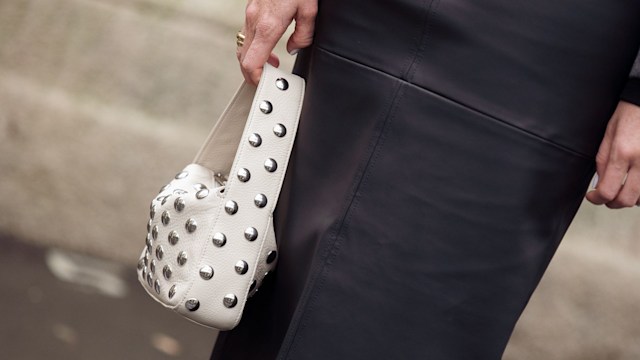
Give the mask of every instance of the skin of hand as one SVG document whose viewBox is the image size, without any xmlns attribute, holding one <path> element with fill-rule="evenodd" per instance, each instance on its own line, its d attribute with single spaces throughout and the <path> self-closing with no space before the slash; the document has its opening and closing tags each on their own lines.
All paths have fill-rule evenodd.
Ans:
<svg viewBox="0 0 640 360">
<path fill-rule="evenodd" d="M 597 205 L 605 204 L 607 207 L 615 209 L 640 205 L 640 106 L 635 105 L 624 101 L 620 101 L 608 124 L 604 137 L 596 157 L 597 172 L 599 180 L 595 189 L 588 192 L 586 196 L 587 200 Z"/>
<path fill-rule="evenodd" d="M 317 9 L 317 0 L 249 0 L 245 14 L 245 21 L 242 32 L 245 36 L 244 45 L 237 48 L 236 54 L 240 64 L 241 70 L 246 81 L 256 86 L 261 76 L 263 65 L 267 62 L 275 67 L 279 66 L 279 59 L 272 51 L 278 41 L 282 36 L 291 22 L 295 20 L 295 29 L 287 43 L 287 51 L 293 55 L 300 49 L 307 47 L 312 43 Z"/>
</svg>

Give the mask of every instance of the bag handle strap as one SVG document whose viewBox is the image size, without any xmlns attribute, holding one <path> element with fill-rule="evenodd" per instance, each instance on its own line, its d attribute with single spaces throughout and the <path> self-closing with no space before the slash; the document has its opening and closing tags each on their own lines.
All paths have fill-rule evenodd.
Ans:
<svg viewBox="0 0 640 360">
<path fill-rule="evenodd" d="M 285 132 L 289 131 L 292 140 L 282 144 L 285 148 L 287 162 L 296 131 L 304 94 L 305 84 L 304 79 L 276 68 L 266 63 L 264 68 L 261 79 L 257 88 L 245 82 L 239 88 L 212 129 L 204 143 L 198 152 L 193 162 L 209 169 L 215 174 L 220 174 L 226 179 L 231 172 L 234 159 L 250 145 L 248 135 L 260 133 L 254 128 L 263 117 L 279 118 L 277 123 L 285 126 Z M 277 99 L 280 103 L 287 104 L 284 108 L 273 109 L 274 100 L 269 99 Z M 263 139 L 254 138 L 252 144 Z"/>
</svg>

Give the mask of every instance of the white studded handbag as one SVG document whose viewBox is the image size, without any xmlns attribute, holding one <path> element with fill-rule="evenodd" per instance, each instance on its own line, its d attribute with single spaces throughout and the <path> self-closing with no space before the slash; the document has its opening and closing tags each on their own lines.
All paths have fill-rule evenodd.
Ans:
<svg viewBox="0 0 640 360">
<path fill-rule="evenodd" d="M 233 329 L 240 321 L 246 300 L 255 294 L 267 274 L 274 269 L 277 259 L 277 250 L 272 218 L 284 177 L 297 129 L 305 87 L 304 79 L 266 64 L 257 89 L 244 82 L 215 125 L 193 162 L 187 166 L 152 200 L 145 247 L 138 263 L 139 279 L 148 294 L 164 306 L 197 323 L 222 330 Z"/>
</svg>

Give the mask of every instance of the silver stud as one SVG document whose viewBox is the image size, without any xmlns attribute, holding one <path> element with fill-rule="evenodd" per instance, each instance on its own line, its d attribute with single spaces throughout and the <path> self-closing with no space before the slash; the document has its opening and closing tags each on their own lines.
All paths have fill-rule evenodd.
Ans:
<svg viewBox="0 0 640 360">
<path fill-rule="evenodd" d="M 237 297 L 233 294 L 228 294 L 224 297 L 223 302 L 224 306 L 228 308 L 233 308 L 237 303 Z"/>
<path fill-rule="evenodd" d="M 161 205 L 164 205 L 169 198 L 171 197 L 171 195 L 167 195 L 167 196 L 162 197 L 161 201 Z"/>
<path fill-rule="evenodd" d="M 168 280 L 170 279 L 172 274 L 172 270 L 170 266 L 169 265 L 165 265 L 162 272 L 165 279 Z"/>
<path fill-rule="evenodd" d="M 162 246 L 160 244 L 156 249 L 156 257 L 158 260 L 162 260 L 164 254 L 164 250 Z"/>
<path fill-rule="evenodd" d="M 153 219 L 155 217 L 156 209 L 155 205 L 152 205 L 150 209 L 150 219 Z"/>
<path fill-rule="evenodd" d="M 146 278 L 147 274 L 147 267 L 145 266 L 142 270 L 142 274 L 141 274 L 143 282 Z"/>
<path fill-rule="evenodd" d="M 161 219 L 163 225 L 168 225 L 170 221 L 170 216 L 168 212 L 168 211 L 165 210 L 162 214 Z"/>
<path fill-rule="evenodd" d="M 236 213 L 238 210 L 238 206 L 236 202 L 231 200 L 230 200 L 226 202 L 225 206 L 225 210 L 228 214 L 232 215 Z"/>
<path fill-rule="evenodd" d="M 266 206 L 267 202 L 267 197 L 263 194 L 259 194 L 255 196 L 254 200 L 254 204 L 259 208 L 263 208 Z"/>
<path fill-rule="evenodd" d="M 149 286 L 152 286 L 153 284 L 153 275 L 149 272 L 148 274 L 147 272 L 147 276 L 146 279 Z"/>
<path fill-rule="evenodd" d="M 185 223 L 185 227 L 188 233 L 192 233 L 196 231 L 197 227 L 197 224 L 195 220 L 194 219 L 190 219 Z"/>
<path fill-rule="evenodd" d="M 155 274 L 156 265 L 156 261 L 154 260 L 152 260 L 150 266 L 150 272 L 154 274 Z"/>
<path fill-rule="evenodd" d="M 158 225 L 154 226 L 151 233 L 153 240 L 156 240 L 158 236 L 158 226 L 156 226 Z"/>
<path fill-rule="evenodd" d="M 249 136 L 248 140 L 251 146 L 256 147 L 258 147 L 262 144 L 262 140 L 259 134 L 255 133 L 254 133 Z"/>
<path fill-rule="evenodd" d="M 267 264 L 269 264 L 273 262 L 276 258 L 277 257 L 277 253 L 274 249 L 267 254 L 267 258 L 266 260 Z"/>
<path fill-rule="evenodd" d="M 181 251 L 178 255 L 177 259 L 177 263 L 181 266 L 183 266 L 187 261 L 187 254 L 185 251 Z"/>
<path fill-rule="evenodd" d="M 138 270 L 142 270 L 145 265 L 145 261 L 144 261 L 145 259 L 144 258 L 140 258 L 138 264 L 137 263 L 137 268 Z"/>
<path fill-rule="evenodd" d="M 199 271 L 200 277 L 205 280 L 209 280 L 213 277 L 214 273 L 214 271 L 212 267 L 207 265 L 205 266 L 203 266 Z"/>
<path fill-rule="evenodd" d="M 145 268 L 147 265 L 148 267 L 148 262 L 149 258 L 147 257 L 143 257 L 143 259 L 142 259 L 144 263 Z"/>
<path fill-rule="evenodd" d="M 145 241 L 145 245 L 146 243 L 147 247 L 149 247 L 153 246 L 153 241 L 151 237 L 152 236 L 148 234 L 146 237 Z"/>
<path fill-rule="evenodd" d="M 181 212 L 185 207 L 185 201 L 182 197 L 178 197 L 174 202 L 174 207 L 177 212 Z"/>
<path fill-rule="evenodd" d="M 200 190 L 196 193 L 196 198 L 198 199 L 202 199 L 206 198 L 209 194 L 209 190 L 205 188 Z"/>
<path fill-rule="evenodd" d="M 175 245 L 177 244 L 179 240 L 179 236 L 177 232 L 175 231 L 171 231 L 168 236 L 168 240 L 171 245 Z"/>
<path fill-rule="evenodd" d="M 147 232 L 150 232 L 151 230 L 152 220 L 150 219 L 147 224 Z"/>
<path fill-rule="evenodd" d="M 283 137 L 285 136 L 287 131 L 285 126 L 282 124 L 279 123 L 275 125 L 273 129 L 273 133 L 278 137 Z"/>
<path fill-rule="evenodd" d="M 259 109 L 260 109 L 262 113 L 267 114 L 271 113 L 273 109 L 273 108 L 272 104 L 268 101 L 264 100 L 266 101 L 261 101 L 259 105 Z"/>
<path fill-rule="evenodd" d="M 200 305 L 198 300 L 191 298 L 193 299 L 188 299 L 185 303 L 185 307 L 190 311 L 195 311 L 199 308 L 199 304 Z"/>
<path fill-rule="evenodd" d="M 167 189 L 171 186 L 171 184 L 167 184 L 162 187 L 161 188 L 159 191 L 159 193 L 161 193 Z M 160 200 L 160 196 L 159 198 L 156 200 Z"/>
<path fill-rule="evenodd" d="M 239 274 L 245 274 L 248 270 L 248 265 L 246 261 L 240 260 L 235 265 L 235 271 Z"/>
<path fill-rule="evenodd" d="M 169 299 L 173 298 L 175 296 L 176 290 L 176 285 L 172 285 L 169 290 L 168 295 Z"/>
<path fill-rule="evenodd" d="M 145 250 L 145 253 L 143 258 L 146 260 L 145 263 L 146 266 L 146 262 L 149 260 L 150 256 L 149 250 L 147 250 L 149 249 Z"/>
<path fill-rule="evenodd" d="M 280 90 L 284 91 L 288 89 L 289 85 L 286 79 L 282 78 L 278 78 L 276 81 L 276 87 Z"/>
<path fill-rule="evenodd" d="M 237 175 L 238 179 L 242 182 L 246 182 L 250 180 L 251 175 L 248 169 L 244 168 L 240 168 L 242 169 L 239 169 Z"/>
<path fill-rule="evenodd" d="M 224 246 L 226 243 L 226 236 L 222 233 L 218 232 L 213 235 L 212 241 L 215 246 L 220 247 Z"/>
<path fill-rule="evenodd" d="M 265 161 L 264 165 L 265 169 L 269 172 L 274 172 L 277 168 L 277 164 L 275 160 L 271 158 L 269 158 Z"/>
<path fill-rule="evenodd" d="M 199 191 L 203 189 L 207 189 L 207 188 L 204 184 L 200 183 L 196 183 L 198 184 L 194 184 L 193 187 L 196 191 Z"/>
<path fill-rule="evenodd" d="M 250 241 L 253 241 L 257 239 L 258 235 L 258 231 L 253 227 L 249 227 L 245 230 L 244 234 L 245 238 Z"/>
<path fill-rule="evenodd" d="M 156 292 L 156 293 L 160 294 L 160 285 L 159 280 L 155 280 L 154 284 L 154 288 Z"/>
<path fill-rule="evenodd" d="M 187 171 L 183 171 L 179 173 L 175 176 L 175 179 L 182 179 L 186 178 L 189 174 Z"/>
</svg>

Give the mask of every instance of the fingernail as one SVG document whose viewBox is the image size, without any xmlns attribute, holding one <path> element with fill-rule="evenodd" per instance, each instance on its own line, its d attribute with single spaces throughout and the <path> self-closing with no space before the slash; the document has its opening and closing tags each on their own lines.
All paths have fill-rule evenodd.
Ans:
<svg viewBox="0 0 640 360">
<path fill-rule="evenodd" d="M 293 56 L 296 55 L 299 51 L 299 49 L 291 49 L 293 50 L 289 51 L 289 54 Z"/>
<path fill-rule="evenodd" d="M 591 184 L 591 188 L 596 188 L 599 180 L 599 177 L 597 173 L 596 173 L 593 178 Z"/>
</svg>

